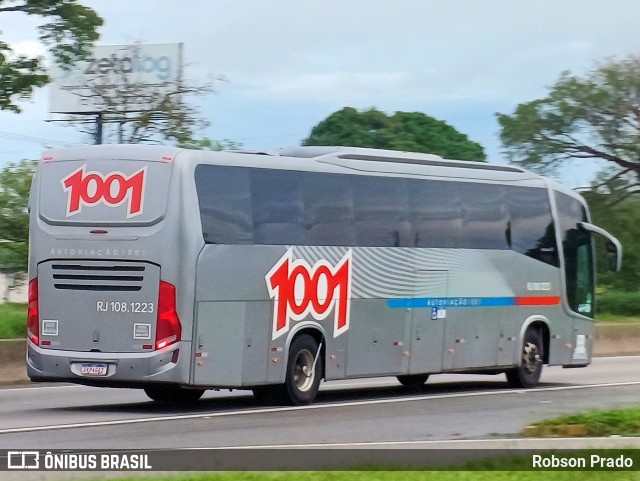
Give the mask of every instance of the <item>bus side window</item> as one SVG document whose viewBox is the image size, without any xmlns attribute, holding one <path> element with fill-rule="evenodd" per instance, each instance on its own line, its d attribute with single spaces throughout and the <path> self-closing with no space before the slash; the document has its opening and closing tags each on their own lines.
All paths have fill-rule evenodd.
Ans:
<svg viewBox="0 0 640 481">
<path fill-rule="evenodd" d="M 511 186 L 508 189 L 508 204 L 511 221 L 511 247 L 515 251 L 559 268 L 558 251 L 556 244 L 555 231 L 547 189 L 538 188 Z"/>
<path fill-rule="evenodd" d="M 412 226 L 415 247 L 429 247 L 456 248 L 460 246 L 462 228 L 460 199 L 458 183 L 453 182 L 408 179 L 410 221 Z"/>
<path fill-rule="evenodd" d="M 509 215 L 506 205 L 506 186 L 476 183 L 460 183 L 460 194 L 462 201 L 462 243 L 460 247 L 474 249 L 509 249 L 508 235 L 509 225 Z"/>
<path fill-rule="evenodd" d="M 252 169 L 250 173 L 251 185 L 251 197 L 254 231 L 254 243 L 271 245 L 288 244 L 305 244 L 304 219 L 304 210 L 302 192 L 302 173 L 292 171 L 264 169 Z"/>
<path fill-rule="evenodd" d="M 357 246 L 405 247 L 413 245 L 408 210 L 408 196 L 406 179 L 401 178 L 370 176 L 350 176 L 352 184 L 354 220 Z"/>
<path fill-rule="evenodd" d="M 356 246 L 355 230 L 353 224 L 353 203 L 351 183 L 349 176 L 310 172 L 305 172 L 304 177 L 304 225 L 306 233 L 306 244 L 311 245 L 342 246 Z"/>
<path fill-rule="evenodd" d="M 195 170 L 195 179 L 198 196 L 203 235 L 206 243 L 221 244 L 253 244 L 253 222 L 252 217 L 248 170 L 240 167 L 224 167 L 204 165 L 198 165 Z"/>
</svg>

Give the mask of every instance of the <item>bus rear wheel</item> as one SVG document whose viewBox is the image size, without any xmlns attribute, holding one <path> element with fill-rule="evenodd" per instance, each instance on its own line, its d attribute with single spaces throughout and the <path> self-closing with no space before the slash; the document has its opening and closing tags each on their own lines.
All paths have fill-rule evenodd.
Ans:
<svg viewBox="0 0 640 481">
<path fill-rule="evenodd" d="M 538 329 L 528 329 L 525 333 L 523 341 L 520 363 L 518 367 L 510 369 L 505 372 L 509 385 L 513 387 L 522 388 L 532 388 L 537 386 L 542 372 L 544 355 L 544 350 L 541 333 Z"/>
<path fill-rule="evenodd" d="M 314 338 L 306 334 L 302 334 L 294 339 L 290 346 L 285 381 L 285 385 L 290 403 L 296 405 L 303 405 L 311 403 L 315 398 L 318 392 L 323 370 L 323 362 L 319 350 L 319 346 Z"/>
<path fill-rule="evenodd" d="M 252 389 L 254 396 L 258 402 L 269 404 L 302 405 L 310 404 L 315 399 L 323 373 L 324 365 L 319 350 L 319 345 L 311 335 L 303 334 L 294 339 L 290 345 L 285 378 L 285 383 L 277 386 L 260 386 Z"/>
<path fill-rule="evenodd" d="M 173 385 L 163 385 L 159 384 L 145 387 L 144 390 L 148 397 L 154 401 L 161 403 L 173 404 L 179 406 L 188 406 L 196 403 L 201 398 L 205 391 L 204 389 L 189 389 Z"/>
</svg>

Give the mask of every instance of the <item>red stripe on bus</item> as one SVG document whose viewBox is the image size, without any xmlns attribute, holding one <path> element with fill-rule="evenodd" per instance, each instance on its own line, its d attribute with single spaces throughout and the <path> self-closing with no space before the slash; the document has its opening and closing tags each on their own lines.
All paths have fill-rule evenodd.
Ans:
<svg viewBox="0 0 640 481">
<path fill-rule="evenodd" d="M 515 297 L 516 304 L 521 306 L 528 305 L 556 305 L 560 303 L 560 296 L 535 296 L 531 297 Z"/>
</svg>

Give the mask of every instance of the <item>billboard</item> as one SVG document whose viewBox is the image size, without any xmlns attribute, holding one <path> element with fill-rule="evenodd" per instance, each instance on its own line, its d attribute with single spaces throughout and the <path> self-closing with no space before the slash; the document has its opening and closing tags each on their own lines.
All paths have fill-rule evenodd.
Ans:
<svg viewBox="0 0 640 481">
<path fill-rule="evenodd" d="M 124 88 L 132 84 L 144 85 L 159 93 L 164 89 L 174 88 L 180 79 L 182 71 L 182 44 L 135 44 L 129 45 L 96 46 L 91 55 L 75 64 L 70 70 L 66 71 L 54 64 L 49 73 L 52 79 L 49 96 L 49 111 L 53 113 L 96 113 L 105 110 L 105 101 L 99 93 L 111 89 Z M 129 108 L 133 110 L 140 110 L 133 103 Z"/>
</svg>

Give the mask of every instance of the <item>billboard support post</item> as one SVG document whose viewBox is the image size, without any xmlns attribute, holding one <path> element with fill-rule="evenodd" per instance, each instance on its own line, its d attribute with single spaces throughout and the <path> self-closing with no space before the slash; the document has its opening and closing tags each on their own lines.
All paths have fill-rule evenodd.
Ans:
<svg viewBox="0 0 640 481">
<path fill-rule="evenodd" d="M 99 111 L 96 115 L 95 131 L 94 138 L 94 142 L 97 146 L 98 145 L 103 143 L 103 113 Z"/>
</svg>

